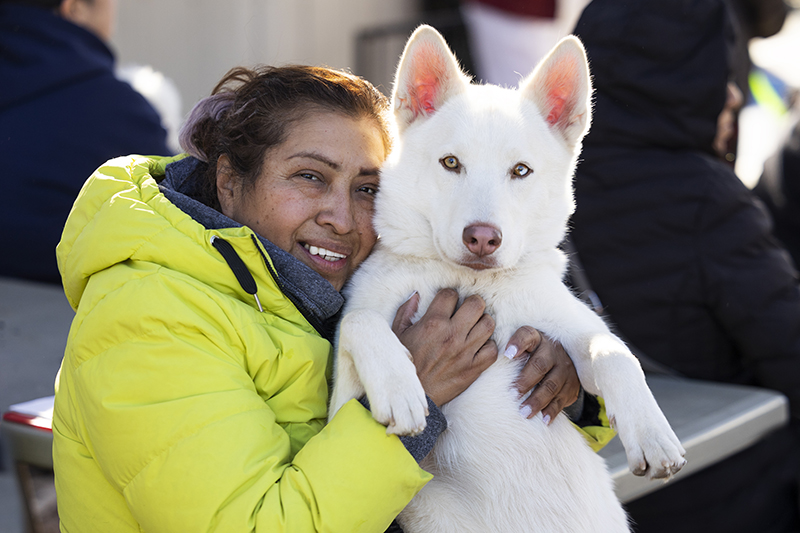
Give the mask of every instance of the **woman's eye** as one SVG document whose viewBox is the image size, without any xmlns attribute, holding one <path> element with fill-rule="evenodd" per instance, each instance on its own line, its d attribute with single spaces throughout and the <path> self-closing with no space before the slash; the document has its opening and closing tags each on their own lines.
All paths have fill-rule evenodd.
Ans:
<svg viewBox="0 0 800 533">
<path fill-rule="evenodd" d="M 518 163 L 513 170 L 513 174 L 518 177 L 526 177 L 533 173 L 533 170 L 526 165 L 522 163 Z"/>
<path fill-rule="evenodd" d="M 457 157 L 453 156 L 446 156 L 439 161 L 447 170 L 456 171 L 460 171 L 461 167 L 460 163 Z"/>
<path fill-rule="evenodd" d="M 316 174 L 308 173 L 300 173 L 299 176 L 305 179 L 312 180 L 320 180 L 320 179 Z"/>
<path fill-rule="evenodd" d="M 366 185 L 364 186 L 363 186 L 358 189 L 360 192 L 364 192 L 373 196 L 377 194 L 378 190 L 377 186 Z"/>
</svg>

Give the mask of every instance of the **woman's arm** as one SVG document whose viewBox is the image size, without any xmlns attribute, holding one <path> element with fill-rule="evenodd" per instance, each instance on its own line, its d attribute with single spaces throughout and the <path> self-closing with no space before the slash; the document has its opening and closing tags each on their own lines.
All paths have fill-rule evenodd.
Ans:
<svg viewBox="0 0 800 533">
<path fill-rule="evenodd" d="M 236 302 L 195 286 L 191 280 L 153 275 L 106 295 L 86 317 L 73 338 L 62 373 L 60 396 L 75 402 L 79 427 L 74 428 L 86 445 L 87 461 L 108 488 L 119 492 L 120 504 L 147 531 L 310 531 L 321 529 L 340 531 L 382 531 L 429 479 L 395 436 L 389 436 L 362 406 L 352 401 L 323 429 L 326 411 L 325 369 L 329 351 L 327 342 L 295 325 L 277 320 L 269 326 L 285 330 L 285 335 L 267 329 L 256 313 Z M 305 352 L 291 342 L 306 335 L 312 340 Z"/>
</svg>

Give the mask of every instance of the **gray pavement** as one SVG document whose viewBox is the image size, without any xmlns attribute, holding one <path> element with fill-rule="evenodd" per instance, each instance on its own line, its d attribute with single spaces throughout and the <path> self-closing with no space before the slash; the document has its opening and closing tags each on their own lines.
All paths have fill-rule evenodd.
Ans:
<svg viewBox="0 0 800 533">
<path fill-rule="evenodd" d="M 54 382 L 61 360 L 73 314 L 61 287 L 57 286 L 0 278 L 0 411 L 5 412 L 10 405 L 53 394 Z M 3 445 L 4 468 L 0 473 L 0 533 L 23 533 L 25 529 L 21 502 L 13 473 L 7 455 L 7 446 Z"/>
</svg>

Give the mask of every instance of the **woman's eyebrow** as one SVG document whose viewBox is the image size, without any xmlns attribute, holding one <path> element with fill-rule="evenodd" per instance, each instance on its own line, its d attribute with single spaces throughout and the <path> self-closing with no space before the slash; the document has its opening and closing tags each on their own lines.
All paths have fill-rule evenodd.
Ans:
<svg viewBox="0 0 800 533">
<path fill-rule="evenodd" d="M 380 174 L 380 169 L 377 167 L 373 167 L 371 168 L 361 169 L 359 175 L 364 176 L 379 176 Z"/>
<path fill-rule="evenodd" d="M 341 166 L 340 164 L 321 154 L 316 152 L 311 152 L 305 151 L 294 154 L 287 159 L 304 158 L 309 158 L 318 161 L 335 170 L 340 170 Z M 368 176 L 379 175 L 379 167 L 372 167 L 368 168 L 364 168 L 360 169 L 359 175 L 364 175 Z"/>
<path fill-rule="evenodd" d="M 308 158 L 316 160 L 330 167 L 335 170 L 340 170 L 340 164 L 323 155 L 316 152 L 311 152 L 303 151 L 295 154 L 289 157 L 289 159 L 302 158 Z"/>
</svg>

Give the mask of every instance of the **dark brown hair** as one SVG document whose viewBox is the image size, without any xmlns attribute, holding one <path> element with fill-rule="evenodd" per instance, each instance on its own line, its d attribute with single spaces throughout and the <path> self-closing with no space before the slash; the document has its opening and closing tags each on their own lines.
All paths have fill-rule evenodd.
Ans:
<svg viewBox="0 0 800 533">
<path fill-rule="evenodd" d="M 216 164 L 221 155 L 227 155 L 234 172 L 241 180 L 245 188 L 253 187 L 260 173 L 267 150 L 285 141 L 289 126 L 313 112 L 322 111 L 336 112 L 355 119 L 365 118 L 374 120 L 381 133 L 387 153 L 391 144 L 387 114 L 389 105 L 387 99 L 368 81 L 345 72 L 319 67 L 293 65 L 282 67 L 263 66 L 252 69 L 238 67 L 228 72 L 212 91 L 212 95 L 202 100 L 195 106 L 180 133 L 180 144 L 187 153 L 207 163 L 207 169 L 201 179 L 199 200 L 216 209 L 220 209 L 216 191 Z"/>
</svg>

